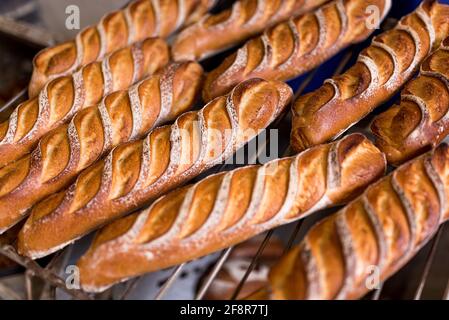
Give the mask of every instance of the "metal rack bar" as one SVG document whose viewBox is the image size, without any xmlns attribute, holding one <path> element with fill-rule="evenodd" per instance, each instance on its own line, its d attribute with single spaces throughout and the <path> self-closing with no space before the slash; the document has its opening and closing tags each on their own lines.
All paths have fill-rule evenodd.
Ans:
<svg viewBox="0 0 449 320">
<path fill-rule="evenodd" d="M 235 300 L 238 296 L 244 285 L 249 276 L 254 269 L 257 263 L 259 258 L 263 252 L 273 234 L 274 230 L 269 230 L 267 234 L 258 249 L 256 253 L 252 259 L 250 264 L 245 273 L 243 277 L 236 288 L 232 296 L 231 295 L 231 300 Z"/>
<path fill-rule="evenodd" d="M 447 284 L 445 291 L 445 292 L 442 298 L 444 300 L 449 300 L 449 278 Z"/>
<path fill-rule="evenodd" d="M 38 48 L 42 48 L 50 46 L 55 44 L 54 35 L 47 30 L 41 27 L 25 22 L 16 20 L 8 16 L 0 15 L 0 32 L 6 34 L 26 43 Z"/>
<path fill-rule="evenodd" d="M 296 224 L 295 228 L 290 236 L 286 246 L 284 250 L 284 254 L 288 252 L 291 249 L 296 238 L 299 233 L 304 222 L 304 219 L 300 219 Z"/>
<path fill-rule="evenodd" d="M 33 274 L 30 269 L 27 269 L 25 272 L 24 280 L 25 284 L 25 288 L 26 300 L 33 300 Z"/>
<path fill-rule="evenodd" d="M 20 103 L 26 100 L 27 96 L 27 88 L 24 88 L 19 92 L 5 104 L 4 105 L 0 107 L 0 113 L 7 112 L 11 109 L 15 107 Z"/>
<path fill-rule="evenodd" d="M 80 290 L 71 289 L 67 288 L 65 281 L 50 270 L 40 267 L 35 261 L 25 257 L 20 256 L 11 245 L 7 245 L 0 247 L 0 254 L 5 256 L 17 263 L 21 265 L 33 273 L 33 275 L 45 280 L 49 282 L 50 284 L 63 290 L 72 296 L 77 299 L 84 300 L 91 300 L 92 298 L 87 294 Z"/>
<path fill-rule="evenodd" d="M 424 269 L 420 279 L 420 281 L 414 296 L 414 300 L 419 300 L 421 299 L 423 290 L 430 272 L 430 270 L 434 260 L 436 251 L 437 248 L 440 240 L 443 228 L 441 227 L 440 227 L 436 235 L 432 241 L 431 248 L 427 257 Z"/>
<path fill-rule="evenodd" d="M 138 283 L 141 279 L 141 277 L 137 277 L 135 278 L 130 280 L 126 283 L 126 287 L 121 295 L 120 294 L 119 300 L 125 300 L 134 289 L 137 285 Z"/>
<path fill-rule="evenodd" d="M 223 250 L 219 258 L 215 264 L 211 272 L 204 283 L 199 290 L 197 296 L 196 294 L 195 300 L 200 300 L 202 299 L 212 283 L 218 274 L 224 263 L 233 249 L 233 247 L 230 247 L 224 250 Z"/>
<path fill-rule="evenodd" d="M 62 268 L 65 264 L 69 256 L 72 251 L 73 246 L 69 246 L 54 254 L 51 260 L 44 269 L 46 269 L 58 275 L 61 271 Z M 47 282 L 46 282 L 42 290 L 39 298 L 40 300 L 44 299 L 46 295 L 50 298 L 55 298 L 56 294 L 56 288 Z"/>
<path fill-rule="evenodd" d="M 0 299 L 15 300 L 22 300 L 22 297 L 21 297 L 11 288 L 1 283 L 0 284 Z"/>
<path fill-rule="evenodd" d="M 177 279 L 186 263 L 182 263 L 176 267 L 172 274 L 169 278 L 164 284 L 161 288 L 157 295 L 155 296 L 155 300 L 161 300 L 165 295 L 173 284 Z"/>
</svg>

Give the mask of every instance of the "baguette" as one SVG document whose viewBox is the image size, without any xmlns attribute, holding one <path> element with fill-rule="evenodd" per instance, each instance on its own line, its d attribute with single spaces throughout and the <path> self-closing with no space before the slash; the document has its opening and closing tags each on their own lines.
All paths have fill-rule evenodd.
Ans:
<svg viewBox="0 0 449 320">
<path fill-rule="evenodd" d="M 423 63 L 419 75 L 408 83 L 402 92 L 400 104 L 392 107 L 385 112 L 377 116 L 372 123 L 371 130 L 376 138 L 376 143 L 386 154 L 388 162 L 394 165 L 398 165 L 412 158 L 437 146 L 449 133 L 449 70 L 447 66 L 449 59 L 449 38 L 446 38 L 438 50 L 431 54 Z"/>
<path fill-rule="evenodd" d="M 257 135 L 259 130 L 266 128 L 286 107 L 291 100 L 292 92 L 289 86 L 280 82 L 267 81 L 260 79 L 251 79 L 239 85 L 227 96 L 217 98 L 198 111 L 186 113 L 177 119 L 173 125 L 158 128 L 149 133 L 144 139 L 121 145 L 113 150 L 106 158 L 85 170 L 67 190 L 54 195 L 37 204 L 33 209 L 21 232 L 19 249 L 22 254 L 34 258 L 46 256 L 98 227 L 145 205 L 168 190 L 176 187 L 226 159 L 233 154 L 235 150 Z"/>
<path fill-rule="evenodd" d="M 159 38 L 150 38 L 115 52 L 101 62 L 91 63 L 72 75 L 61 77 L 53 80 L 46 85 L 38 96 L 21 104 L 14 110 L 9 119 L 0 124 L 0 168 L 30 152 L 36 145 L 40 138 L 51 130 L 70 120 L 76 112 L 86 107 L 99 103 L 103 97 L 114 91 L 126 89 L 135 82 L 155 72 L 169 62 L 169 50 L 167 44 Z"/>
<path fill-rule="evenodd" d="M 364 40 L 375 30 L 367 23 L 370 13 L 369 6 L 376 6 L 380 11 L 380 20 L 385 17 L 391 6 L 391 0 L 334 0 L 314 12 L 290 19 L 267 30 L 260 36 L 246 42 L 239 50 L 228 57 L 215 69 L 207 76 L 203 92 L 203 99 L 207 101 L 217 96 L 227 92 L 239 82 L 254 77 L 260 77 L 265 79 L 286 80 L 293 78 L 314 68 L 348 45 Z"/>
<path fill-rule="evenodd" d="M 243 241 L 272 228 L 294 221 L 318 210 L 343 203 L 359 194 L 363 188 L 384 174 L 386 165 L 384 156 L 370 141 L 360 134 L 354 134 L 334 143 L 318 146 L 293 157 L 274 160 L 262 166 L 249 166 L 229 172 L 211 176 L 196 184 L 170 193 L 155 202 L 147 209 L 118 221 L 104 228 L 97 236 L 92 246 L 79 262 L 80 274 L 83 289 L 89 291 L 103 290 L 114 283 L 143 273 L 161 269 L 188 261 Z"/>
<path fill-rule="evenodd" d="M 172 120 L 193 106 L 199 96 L 202 80 L 202 69 L 199 64 L 191 62 L 169 64 L 160 74 L 150 77 L 126 91 L 117 91 L 108 96 L 97 106 L 86 108 L 75 115 L 69 124 L 61 126 L 43 137 L 38 146 L 32 153 L 0 169 L 0 233 L 4 232 L 25 217 L 32 205 L 67 186 L 80 172 L 119 144 L 142 137 L 157 125 Z"/>
<path fill-rule="evenodd" d="M 29 94 L 30 98 L 37 96 L 46 83 L 55 78 L 73 73 L 79 68 L 92 62 L 102 60 L 105 55 L 146 38 L 155 36 L 166 37 L 179 28 L 190 21 L 197 19 L 212 6 L 215 0 L 135 0 L 122 10 L 110 13 L 102 18 L 98 25 L 89 27 L 78 33 L 75 39 L 40 51 L 33 60 L 33 72 L 29 86 Z"/>
<path fill-rule="evenodd" d="M 295 247 L 272 268 L 269 277 L 270 286 L 261 294 L 254 295 L 258 298 L 287 299 L 356 299 L 362 297 L 369 290 L 366 284 L 373 269 L 378 269 L 379 281 L 384 281 L 404 265 L 428 242 L 438 229 L 439 225 L 449 218 L 448 204 L 449 190 L 449 148 L 444 143 L 434 151 L 405 164 L 388 176 L 366 190 L 364 194 L 337 213 L 323 220 L 311 229 L 299 245 Z"/>
<path fill-rule="evenodd" d="M 300 14 L 314 9 L 330 0 L 239 0 L 234 3 L 232 7 L 217 14 L 210 14 L 206 15 L 199 21 L 180 32 L 175 39 L 172 48 L 172 55 L 175 60 L 200 60 L 231 47 L 250 37 L 260 33 L 265 28 L 285 20 L 291 16 Z"/>
<path fill-rule="evenodd" d="M 412 77 L 422 61 L 430 52 L 438 47 L 443 39 L 449 34 L 449 5 L 440 4 L 436 1 L 429 0 L 423 2 L 414 12 L 400 20 L 396 27 L 374 38 L 372 44 L 361 53 L 356 64 L 343 74 L 332 79 L 327 80 L 322 87 L 313 92 L 298 98 L 295 102 L 293 108 L 293 118 L 291 142 L 293 149 L 298 152 L 314 145 L 328 141 L 337 137 L 368 114 L 375 108 L 390 98 Z"/>
</svg>

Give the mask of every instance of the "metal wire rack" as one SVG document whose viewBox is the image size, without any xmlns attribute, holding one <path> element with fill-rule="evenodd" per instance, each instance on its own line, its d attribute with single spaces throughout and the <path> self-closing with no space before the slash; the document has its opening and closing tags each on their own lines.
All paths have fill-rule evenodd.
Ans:
<svg viewBox="0 0 449 320">
<path fill-rule="evenodd" d="M 75 245 L 70 246 L 53 256 L 47 263 L 41 264 L 18 254 L 12 244 L 0 246 L 0 254 L 7 257 L 23 267 L 24 271 L 26 291 L 25 299 L 55 299 L 57 290 L 64 292 L 68 298 L 79 299 L 128 299 L 142 280 L 142 276 L 132 279 L 121 285 L 119 294 L 114 294 L 112 289 L 101 295 L 88 294 L 78 289 L 71 289 L 66 286 L 66 281 L 60 272 L 69 264 L 70 258 L 73 254 L 72 250 Z M 417 300 L 425 298 L 424 294 L 426 286 L 432 276 L 432 267 L 437 264 L 439 247 L 449 246 L 448 226 L 442 225 L 432 240 L 420 253 L 421 259 L 415 258 L 407 265 L 413 268 L 417 282 L 410 298 Z M 204 280 L 194 296 L 195 300 L 202 300 L 215 279 L 232 252 L 234 248 L 230 247 L 211 257 L 214 262 L 208 277 Z M 186 262 L 164 272 L 169 272 L 168 277 L 159 283 L 159 288 L 152 297 L 157 300 L 166 298 L 168 292 L 179 283 L 184 271 L 192 262 Z M 267 232 L 264 238 L 239 283 L 229 299 L 236 299 L 244 286 L 246 281 L 257 264 L 259 259 L 272 238 L 275 229 Z M 300 95 L 306 91 L 313 89 L 314 83 L 319 85 L 329 75 L 322 72 L 318 73 L 318 67 L 292 84 L 296 88 L 295 95 Z M 285 252 L 293 245 L 318 217 L 312 216 L 294 223 L 289 234 L 285 239 Z M 327 70 L 327 72 L 335 75 L 340 73 L 356 58 L 360 46 L 355 46 L 346 50 L 333 59 L 333 70 Z M 285 114 L 272 125 L 273 128 L 284 128 L 285 134 L 280 133 L 280 140 L 287 141 L 290 124 L 289 114 Z M 377 289 L 368 294 L 365 298 L 374 300 L 390 298 L 385 292 L 391 280 L 388 280 Z M 23 90 L 7 104 L 0 108 L 0 112 L 6 112 L 24 100 L 27 92 Z M 21 299 L 14 290 L 3 284 L 0 277 L 0 298 Z M 449 300 L 449 273 L 440 286 L 444 286 L 441 299 Z M 248 157 L 248 163 L 255 163 L 263 149 L 269 142 L 268 136 L 263 146 L 259 146 L 258 151 Z M 220 165 L 207 172 L 212 173 L 232 169 L 233 165 Z M 290 149 L 287 144 L 282 147 L 282 156 L 290 155 Z M 357 126 L 351 131 L 365 131 L 365 127 L 362 121 L 362 125 Z M 37 296 L 35 292 L 38 280 L 40 284 L 40 291 Z M 391 21 L 386 23 L 384 27 L 391 23 Z M 424 260 L 424 264 L 418 260 Z M 404 270 L 399 271 L 400 275 Z M 324 67 L 328 69 L 328 64 Z"/>
</svg>

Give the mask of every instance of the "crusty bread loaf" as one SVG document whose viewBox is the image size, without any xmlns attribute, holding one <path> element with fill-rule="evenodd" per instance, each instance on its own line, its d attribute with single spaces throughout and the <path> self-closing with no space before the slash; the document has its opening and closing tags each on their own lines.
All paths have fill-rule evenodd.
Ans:
<svg viewBox="0 0 449 320">
<path fill-rule="evenodd" d="M 172 63 L 160 73 L 152 76 L 132 87 L 127 91 L 117 91 L 104 98 L 98 106 L 89 107 L 77 113 L 69 124 L 61 126 L 44 136 L 35 150 L 30 154 L 0 169 L 0 234 L 25 217 L 33 204 L 67 186 L 83 170 L 119 144 L 142 137 L 157 125 L 172 120 L 193 106 L 198 98 L 203 78 L 202 66 L 194 62 Z"/>
<path fill-rule="evenodd" d="M 307 12 L 318 7 L 330 0 L 237 0 L 232 7 L 219 13 L 206 15 L 199 21 L 180 32 L 175 39 L 172 48 L 172 54 L 174 59 L 178 61 L 183 60 L 197 60 L 205 58 L 233 46 L 250 37 L 259 33 L 270 26 L 285 20 L 292 16 Z"/>
<path fill-rule="evenodd" d="M 156 201 L 147 209 L 120 220 L 104 228 L 97 236 L 92 246 L 79 262 L 80 274 L 83 289 L 89 291 L 101 290 L 117 282 L 143 273 L 165 268 L 196 258 L 233 245 L 265 231 L 304 217 L 317 210 L 343 203 L 359 194 L 362 189 L 385 173 L 385 157 L 370 141 L 360 134 L 354 134 L 334 143 L 318 146 L 293 157 L 274 160 L 262 166 L 248 166 L 229 172 L 211 176 L 194 185 L 173 191 Z M 40 236 L 36 235 L 33 239 L 36 243 Z"/>
<path fill-rule="evenodd" d="M 227 96 L 217 98 L 198 111 L 185 113 L 177 119 L 173 125 L 158 128 L 150 132 L 144 139 L 120 145 L 102 160 L 85 170 L 69 188 L 46 199 L 36 205 L 20 234 L 19 250 L 22 254 L 35 258 L 49 254 L 100 226 L 143 206 L 170 189 L 178 186 L 211 167 L 222 162 L 271 123 L 284 110 L 291 100 L 292 92 L 289 86 L 281 82 L 252 79 L 239 85 Z"/>
<path fill-rule="evenodd" d="M 158 36 L 165 37 L 169 35 L 180 27 L 194 21 L 204 14 L 213 4 L 216 0 L 134 0 L 124 9 L 110 13 L 102 18 L 96 26 L 91 26 L 78 33 L 75 39 L 43 50 L 36 55 L 33 62 L 34 69 L 29 86 L 29 94 L 31 98 L 37 96 L 46 83 L 52 79 L 72 73 L 81 67 L 92 62 L 100 60 L 109 53 L 146 38 Z"/>
<path fill-rule="evenodd" d="M 254 295 L 258 298 L 289 299 L 354 299 L 362 297 L 368 290 L 367 281 L 372 284 L 376 281 L 375 274 L 379 275 L 378 281 L 383 282 L 409 261 L 428 241 L 436 232 L 440 224 L 449 218 L 449 149 L 447 145 L 442 145 L 434 151 L 405 164 L 390 175 L 367 189 L 364 194 L 341 210 L 325 219 L 309 230 L 302 242 L 283 257 L 270 273 L 270 286 L 261 294 Z"/>
<path fill-rule="evenodd" d="M 225 59 L 220 66 L 210 72 L 207 77 L 203 92 L 203 99 L 207 101 L 217 96 L 224 94 L 233 88 L 238 82 L 254 77 L 260 77 L 265 79 L 284 80 L 290 79 L 311 70 L 350 44 L 364 40 L 374 31 L 375 27 L 370 24 L 370 6 L 374 6 L 379 9 L 380 19 L 385 17 L 391 5 L 391 0 L 335 0 L 313 12 L 294 18 L 268 29 L 260 36 L 250 40 L 237 51 Z"/>
<path fill-rule="evenodd" d="M 94 105 L 100 102 L 103 96 L 107 95 L 114 91 L 126 89 L 134 83 L 155 72 L 169 62 L 169 50 L 167 44 L 159 38 L 150 38 L 143 41 L 117 51 L 107 57 L 102 61 L 89 64 L 73 74 L 55 79 L 48 83 L 42 90 L 38 96 L 19 105 L 13 112 L 8 120 L 0 124 L 0 168 L 10 162 L 18 159 L 32 150 L 42 136 L 51 130 L 70 120 L 76 112 L 86 107 Z"/>
<path fill-rule="evenodd" d="M 400 20 L 396 27 L 374 38 L 372 44 L 361 53 L 356 64 L 343 74 L 325 81 L 324 85 L 315 91 L 298 98 L 293 107 L 293 126 L 291 140 L 292 147 L 296 151 L 301 151 L 311 146 L 325 142 L 337 137 L 352 125 L 360 120 L 378 106 L 393 96 L 414 74 L 425 57 L 434 49 L 438 48 L 441 42 L 449 33 L 449 5 L 440 4 L 436 1 L 430 0 L 422 3 L 414 12 Z"/>
<path fill-rule="evenodd" d="M 399 104 L 392 107 L 375 118 L 370 127 L 376 138 L 376 143 L 386 154 L 389 163 L 398 165 L 438 145 L 449 133 L 449 118 L 448 114 L 449 108 L 449 38 L 446 38 L 438 50 L 431 54 L 422 64 L 420 74 L 406 85 L 401 94 L 401 100 Z"/>
</svg>

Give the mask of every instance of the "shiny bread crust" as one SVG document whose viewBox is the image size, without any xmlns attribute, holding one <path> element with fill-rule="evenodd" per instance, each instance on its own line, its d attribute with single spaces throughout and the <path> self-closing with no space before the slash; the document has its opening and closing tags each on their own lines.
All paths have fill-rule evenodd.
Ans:
<svg viewBox="0 0 449 320">
<path fill-rule="evenodd" d="M 44 49 L 37 54 L 33 61 L 33 72 L 29 87 L 29 94 L 31 98 L 37 96 L 46 83 L 55 78 L 73 73 L 81 67 L 93 62 L 101 60 L 109 53 L 143 40 L 148 37 L 166 37 L 181 27 L 197 20 L 214 4 L 216 0 L 133 0 L 124 9 L 112 12 L 104 16 L 97 25 L 88 27 L 78 33 L 76 39 Z"/>
<path fill-rule="evenodd" d="M 176 187 L 217 164 L 221 163 L 273 121 L 289 105 L 292 95 L 291 88 L 284 83 L 259 79 L 251 79 L 237 86 L 229 95 L 217 98 L 198 111 L 185 112 L 170 126 L 165 126 L 154 129 L 143 139 L 123 144 L 115 148 L 102 160 L 83 171 L 76 181 L 64 191 L 59 192 L 37 204 L 33 209 L 19 236 L 19 250 L 22 254 L 35 258 L 49 254 L 100 226 L 143 206 L 169 190 Z"/>
<path fill-rule="evenodd" d="M 426 0 L 412 13 L 402 18 L 394 28 L 379 35 L 374 38 L 371 45 L 362 51 L 356 63 L 344 73 L 331 79 L 326 80 L 323 86 L 316 90 L 300 97 L 296 100 L 292 109 L 293 115 L 291 142 L 293 149 L 298 152 L 314 145 L 329 141 L 337 137 L 354 124 L 359 121 L 378 106 L 392 97 L 415 73 L 426 56 L 432 51 L 438 48 L 441 42 L 449 33 L 449 5 L 441 4 L 433 0 Z"/>
<path fill-rule="evenodd" d="M 99 103 L 103 97 L 117 90 L 125 90 L 133 84 L 149 75 L 153 74 L 169 62 L 169 49 L 165 41 L 159 38 L 150 38 L 114 52 L 101 61 L 88 64 L 73 74 L 57 78 L 49 82 L 40 92 L 38 96 L 22 103 L 13 111 L 9 119 L 0 124 L 0 168 L 30 152 L 36 145 L 40 138 L 50 131 L 67 122 L 80 110 Z"/>
<path fill-rule="evenodd" d="M 419 75 L 405 86 L 401 93 L 401 101 L 383 113 L 375 117 L 371 125 L 371 130 L 376 139 L 376 145 L 386 153 L 388 162 L 394 165 L 399 165 L 412 158 L 437 146 L 449 133 L 449 71 L 448 67 L 449 55 L 449 38 L 445 38 L 439 49 L 434 52 L 422 63 Z"/>
<path fill-rule="evenodd" d="M 291 18 L 265 30 L 263 34 L 248 41 L 234 53 L 229 56 L 215 69 L 208 74 L 203 91 L 203 100 L 208 101 L 215 97 L 229 92 L 235 85 L 244 80 L 254 77 L 285 81 L 307 72 L 318 66 L 344 48 L 352 44 L 365 40 L 376 29 L 368 24 L 370 17 L 370 5 L 379 9 L 379 18 L 383 21 L 391 6 L 391 0 L 334 0 L 322 6 L 313 12 Z"/>
<path fill-rule="evenodd" d="M 177 35 L 172 46 L 172 54 L 174 59 L 178 61 L 187 60 L 200 60 L 231 47 L 261 32 L 266 28 L 285 20 L 292 16 L 304 13 L 314 9 L 330 0 L 239 0 L 234 3 L 232 7 L 217 14 L 207 14 L 199 21 L 186 28 Z"/>
<path fill-rule="evenodd" d="M 241 242 L 263 232 L 305 217 L 318 210 L 344 203 L 360 194 L 361 190 L 384 174 L 386 165 L 384 156 L 370 141 L 360 134 L 353 134 L 339 141 L 310 149 L 296 156 L 274 160 L 262 166 L 249 166 L 211 176 L 195 184 L 170 193 L 158 199 L 149 208 L 117 221 L 111 224 L 98 233 L 91 247 L 78 263 L 83 289 L 89 291 L 99 291 L 115 283 L 144 273 L 162 269 L 200 257 Z"/>
<path fill-rule="evenodd" d="M 171 121 L 184 112 L 192 108 L 198 100 L 203 78 L 203 71 L 200 65 L 194 62 L 171 63 L 159 73 L 148 78 L 133 86 L 129 90 L 117 91 L 105 97 L 99 105 L 86 108 L 78 112 L 68 124 L 59 127 L 43 137 L 34 151 L 20 159 L 0 169 L 0 229 L 0 234 L 27 216 L 32 205 L 67 186 L 78 174 L 110 151 L 119 144 L 140 138 L 157 126 Z"/>
<path fill-rule="evenodd" d="M 324 219 L 308 231 L 301 243 L 284 256 L 272 269 L 269 276 L 270 285 L 262 293 L 263 298 L 282 299 L 358 299 L 368 292 L 373 279 L 383 282 L 403 266 L 431 239 L 441 224 L 449 219 L 449 147 L 444 143 L 435 150 L 404 164 L 391 174 L 368 188 L 361 196 L 336 213 Z M 374 279 L 373 272 L 380 277 Z M 254 297 L 261 298 L 260 294 Z"/>
</svg>

